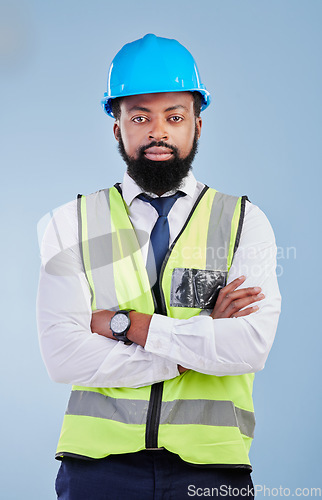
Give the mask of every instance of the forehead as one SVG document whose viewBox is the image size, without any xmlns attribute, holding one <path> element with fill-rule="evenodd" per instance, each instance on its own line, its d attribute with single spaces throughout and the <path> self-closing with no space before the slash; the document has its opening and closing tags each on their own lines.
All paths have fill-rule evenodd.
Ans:
<svg viewBox="0 0 322 500">
<path fill-rule="evenodd" d="M 193 112 L 193 97 L 191 92 L 166 92 L 164 93 L 157 93 L 128 96 L 122 98 L 121 105 L 121 109 L 126 112 L 130 112 L 139 108 L 144 108 L 152 112 L 165 112 L 171 108 L 175 109 L 176 108 L 184 110 L 184 109 L 188 112 Z"/>
</svg>

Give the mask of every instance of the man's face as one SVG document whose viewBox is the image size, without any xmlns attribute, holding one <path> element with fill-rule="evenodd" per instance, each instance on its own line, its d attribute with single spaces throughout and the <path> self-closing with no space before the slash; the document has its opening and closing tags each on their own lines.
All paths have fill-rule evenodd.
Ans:
<svg viewBox="0 0 322 500">
<path fill-rule="evenodd" d="M 166 191 L 179 188 L 182 180 L 188 173 L 197 148 L 197 142 L 200 136 L 202 120 L 195 117 L 193 96 L 190 92 L 172 92 L 168 93 L 147 94 L 124 97 L 121 102 L 121 115 L 114 125 L 114 134 L 119 143 L 119 147 L 121 154 L 128 166 L 128 173 L 144 190 L 161 194 Z"/>
</svg>

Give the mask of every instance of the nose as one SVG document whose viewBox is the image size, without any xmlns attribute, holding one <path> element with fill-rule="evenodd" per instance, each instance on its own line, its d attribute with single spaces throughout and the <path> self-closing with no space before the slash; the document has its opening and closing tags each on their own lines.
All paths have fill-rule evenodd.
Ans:
<svg viewBox="0 0 322 500">
<path fill-rule="evenodd" d="M 163 140 L 164 141 L 168 140 L 169 136 L 168 132 L 166 128 L 166 122 L 160 117 L 161 118 L 156 118 L 149 123 L 151 123 L 151 127 L 149 133 L 149 139 L 152 140 L 159 141 Z"/>
</svg>

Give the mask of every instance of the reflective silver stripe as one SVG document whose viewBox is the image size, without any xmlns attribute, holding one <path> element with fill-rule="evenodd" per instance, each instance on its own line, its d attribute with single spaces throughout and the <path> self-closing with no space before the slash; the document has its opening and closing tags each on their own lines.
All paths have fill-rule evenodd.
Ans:
<svg viewBox="0 0 322 500">
<path fill-rule="evenodd" d="M 229 401 L 195 400 L 179 400 L 175 401 L 163 402 L 162 405 L 160 423 L 167 424 L 185 424 L 196 423 L 200 425 L 229 426 L 237 426 L 237 422 L 233 403 Z"/>
<path fill-rule="evenodd" d="M 242 433 L 253 438 L 255 423 L 254 413 L 249 411 L 243 410 L 235 406 L 232 401 L 204 400 L 176 400 L 178 401 L 163 402 L 161 410 L 160 424 L 193 424 L 217 426 L 225 426 L 238 427 Z"/>
<path fill-rule="evenodd" d="M 241 433 L 247 436 L 252 438 L 254 437 L 255 421 L 255 417 L 254 412 L 249 411 L 241 409 L 242 408 L 235 407 L 236 414 L 239 430 L 240 428 Z"/>
<path fill-rule="evenodd" d="M 138 425 L 145 424 L 147 415 L 148 406 L 149 402 L 142 400 L 115 399 L 96 392 L 88 391 L 72 391 L 66 412 L 66 415 L 70 415 L 87 416 L 111 420 L 127 424 L 136 424 Z"/>
<path fill-rule="evenodd" d="M 133 268 L 137 271 L 135 260 L 133 257 L 136 252 L 140 251 L 139 239 L 141 245 L 145 245 L 149 237 L 148 232 L 141 230 L 134 232 L 133 228 L 121 229 L 112 232 L 112 227 L 109 196 L 110 190 L 106 189 L 86 196 L 86 213 L 80 219 L 83 228 L 87 227 L 87 238 L 85 229 L 82 234 L 84 246 L 88 245 L 88 250 L 90 265 L 90 270 L 84 257 L 84 263 L 86 272 L 91 274 L 92 281 L 92 285 L 95 289 L 95 300 L 97 309 L 103 309 L 118 310 L 119 306 L 115 285 L 113 264 L 121 259 L 125 259 L 130 256 Z M 85 216 L 87 220 L 82 220 Z"/>
<path fill-rule="evenodd" d="M 113 251 L 111 233 L 111 224 L 109 194 L 109 190 L 105 189 L 87 196 L 86 197 L 87 231 L 88 243 L 91 266 L 91 273 L 95 289 L 96 309 L 107 309 L 118 310 L 118 301 L 116 296 L 113 269 Z"/>
<path fill-rule="evenodd" d="M 231 232 L 231 224 L 236 205 L 238 201 L 238 197 L 228 195 L 218 192 L 216 192 L 213 202 L 209 222 L 207 242 L 206 268 L 215 270 L 227 272 L 227 260 L 228 256 Z"/>
<path fill-rule="evenodd" d="M 160 424 L 183 425 L 191 424 L 196 425 L 239 427 L 241 433 L 252 438 L 254 434 L 255 420 L 253 412 L 244 410 L 237 407 L 230 401 L 194 400 L 178 400 L 176 401 L 162 402 L 161 411 Z M 128 399 L 117 399 L 105 396 L 99 393 L 88 391 L 72 391 L 66 414 L 69 415 L 81 415 L 113 420 L 127 424 L 145 425 L 148 407 L 148 401 Z"/>
</svg>

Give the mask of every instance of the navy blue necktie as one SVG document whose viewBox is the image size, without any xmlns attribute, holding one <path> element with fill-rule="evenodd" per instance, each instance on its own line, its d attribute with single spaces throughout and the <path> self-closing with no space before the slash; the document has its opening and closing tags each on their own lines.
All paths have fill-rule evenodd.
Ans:
<svg viewBox="0 0 322 500">
<path fill-rule="evenodd" d="M 151 204 L 158 213 L 159 216 L 151 232 L 150 239 L 153 250 L 157 281 L 153 288 L 158 303 L 159 305 L 160 295 L 158 282 L 162 264 L 169 247 L 169 230 L 168 215 L 176 200 L 181 197 L 186 195 L 180 191 L 173 195 L 165 197 L 152 198 L 144 194 L 139 195 L 138 198 Z M 147 265 L 150 279 L 151 281 L 151 270 L 151 260 L 151 256 L 148 254 Z"/>
</svg>

